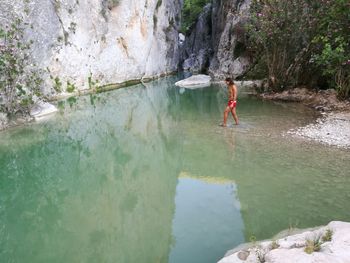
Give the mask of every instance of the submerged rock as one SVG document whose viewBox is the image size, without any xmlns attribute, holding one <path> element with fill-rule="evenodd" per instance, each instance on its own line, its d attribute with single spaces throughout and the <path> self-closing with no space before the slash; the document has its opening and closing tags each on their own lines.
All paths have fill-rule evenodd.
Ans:
<svg viewBox="0 0 350 263">
<path fill-rule="evenodd" d="M 234 253 L 226 256 L 217 263 L 258 263 L 262 262 L 269 263 L 315 263 L 328 263 L 332 262 L 342 263 L 346 263 L 350 262 L 350 223 L 344 222 L 334 221 L 325 226 L 312 230 L 308 230 L 298 234 L 289 236 L 272 241 L 263 241 L 260 243 L 252 245 L 248 248 L 237 251 Z"/>
<path fill-rule="evenodd" d="M 201 88 L 209 86 L 210 84 L 211 79 L 210 76 L 201 74 L 199 75 L 195 75 L 180 81 L 176 82 L 175 85 L 181 87 L 189 88 L 190 89 Z"/>
</svg>

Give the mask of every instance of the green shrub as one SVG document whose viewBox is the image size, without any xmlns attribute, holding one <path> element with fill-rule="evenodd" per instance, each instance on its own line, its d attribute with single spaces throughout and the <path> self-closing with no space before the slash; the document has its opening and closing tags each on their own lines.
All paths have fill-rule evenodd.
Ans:
<svg viewBox="0 0 350 263">
<path fill-rule="evenodd" d="M 322 242 L 328 242 L 332 240 L 332 236 L 333 234 L 332 230 L 328 229 L 327 228 L 326 232 L 322 237 Z"/>
<path fill-rule="evenodd" d="M 307 240 L 306 242 L 306 246 L 304 250 L 307 254 L 312 254 L 313 252 L 317 252 L 321 250 L 321 248 L 322 242 L 318 239 L 314 240 Z"/>
<path fill-rule="evenodd" d="M 54 83 L 53 87 L 55 91 L 59 93 L 60 92 L 62 92 L 62 83 L 58 77 L 57 77 L 53 79 Z"/>
<path fill-rule="evenodd" d="M 248 33 L 247 46 L 253 58 L 259 59 L 260 68 L 265 67 L 270 86 L 274 90 L 281 90 L 299 85 L 311 85 L 321 79 L 326 79 L 330 88 L 337 88 L 339 96 L 345 98 L 350 96 L 350 17 L 348 0 L 312 0 L 308 1 L 300 0 L 253 0 L 250 12 L 250 20 L 246 28 Z"/>
<path fill-rule="evenodd" d="M 66 90 L 68 93 L 73 93 L 74 92 L 76 88 L 74 84 L 70 83 L 70 81 L 67 81 L 67 85 Z"/>
</svg>

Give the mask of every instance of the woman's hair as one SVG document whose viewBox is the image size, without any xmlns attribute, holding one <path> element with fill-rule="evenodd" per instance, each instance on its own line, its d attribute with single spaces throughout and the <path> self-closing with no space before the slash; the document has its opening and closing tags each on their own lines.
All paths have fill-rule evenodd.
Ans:
<svg viewBox="0 0 350 263">
<path fill-rule="evenodd" d="M 234 80 L 233 82 L 232 78 L 228 77 L 224 80 L 228 82 L 229 82 L 230 85 L 233 85 L 234 84 Z"/>
</svg>

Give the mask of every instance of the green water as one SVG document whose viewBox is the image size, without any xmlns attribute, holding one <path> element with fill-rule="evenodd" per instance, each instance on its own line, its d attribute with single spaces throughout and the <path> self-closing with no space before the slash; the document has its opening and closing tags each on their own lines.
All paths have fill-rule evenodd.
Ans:
<svg viewBox="0 0 350 263">
<path fill-rule="evenodd" d="M 169 262 L 173 263 L 200 262 L 216 262 L 230 249 L 254 236 L 258 239 L 270 238 L 278 232 L 289 227 L 305 228 L 325 224 L 332 220 L 350 220 L 350 151 L 333 148 L 293 138 L 285 134 L 288 130 L 312 121 L 316 117 L 312 111 L 300 105 L 265 102 L 256 99 L 243 91 L 239 93 L 238 114 L 242 123 L 239 127 L 219 128 L 226 101 L 226 88 L 218 86 L 195 90 L 178 89 L 173 84 L 177 78 L 172 77 L 137 86 L 59 102 L 60 111 L 55 117 L 34 124 L 0 133 L 0 262 L 58 262 Z"/>
</svg>

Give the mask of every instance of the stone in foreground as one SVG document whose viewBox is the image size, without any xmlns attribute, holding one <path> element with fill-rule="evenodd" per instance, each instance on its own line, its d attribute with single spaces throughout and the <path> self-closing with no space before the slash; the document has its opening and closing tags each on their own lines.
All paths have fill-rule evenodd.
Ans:
<svg viewBox="0 0 350 263">
<path fill-rule="evenodd" d="M 269 263 L 316 263 L 350 263 L 350 223 L 334 221 L 325 226 L 314 230 L 307 230 L 303 233 L 290 236 L 273 241 L 261 241 L 263 242 L 251 246 L 245 249 L 236 249 L 234 253 L 226 256 L 217 263 L 258 263 L 262 262 Z"/>
<path fill-rule="evenodd" d="M 190 89 L 202 88 L 206 87 L 210 85 L 211 80 L 210 76 L 201 74 L 197 75 L 194 75 L 190 77 L 183 80 L 179 81 L 174 84 L 177 86 L 182 87 Z"/>
</svg>

